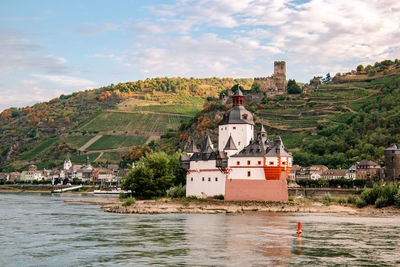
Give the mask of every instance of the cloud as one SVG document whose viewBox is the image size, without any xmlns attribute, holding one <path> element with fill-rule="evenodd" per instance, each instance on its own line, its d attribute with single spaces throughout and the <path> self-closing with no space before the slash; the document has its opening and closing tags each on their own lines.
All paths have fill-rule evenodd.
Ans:
<svg viewBox="0 0 400 267">
<path fill-rule="evenodd" d="M 65 58 L 53 55 L 49 55 L 43 54 L 44 50 L 44 46 L 29 39 L 31 36 L 25 33 L 4 28 L 0 28 L 0 75 L 7 75 L 17 73 L 23 70 L 30 69 L 40 69 L 49 73 L 63 73 L 68 72 L 69 68 L 64 65 L 67 61 Z"/>
<path fill-rule="evenodd" d="M 158 17 L 157 21 L 136 24 L 136 29 L 142 29 L 142 35 L 136 38 L 134 49 L 125 52 L 129 59 L 126 66 L 135 66 L 143 73 L 150 75 L 191 75 L 195 76 L 210 75 L 230 75 L 255 72 L 272 64 L 272 61 L 279 58 L 288 61 L 288 66 L 296 66 L 292 70 L 301 76 L 328 71 L 347 71 L 360 62 L 372 62 L 398 57 L 400 49 L 400 2 L 392 0 L 381 1 L 313 0 L 302 3 L 286 0 L 257 0 L 253 1 L 213 0 L 201 0 L 199 1 L 180 1 L 173 5 L 163 5 L 151 9 Z M 177 36 L 172 35 L 167 32 L 174 32 Z M 214 32 L 207 35 L 203 32 Z"/>
<path fill-rule="evenodd" d="M 52 83 L 58 87 L 74 87 L 77 89 L 86 89 L 97 85 L 97 83 L 93 81 L 82 78 L 64 75 L 50 75 L 34 74 L 32 76 L 42 81 Z"/>
</svg>

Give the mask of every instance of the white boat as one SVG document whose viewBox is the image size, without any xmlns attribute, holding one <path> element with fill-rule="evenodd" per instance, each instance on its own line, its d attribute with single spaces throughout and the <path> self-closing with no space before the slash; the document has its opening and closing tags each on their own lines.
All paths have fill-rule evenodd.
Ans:
<svg viewBox="0 0 400 267">
<path fill-rule="evenodd" d="M 116 194 L 125 193 L 129 193 L 129 191 L 125 191 L 120 189 L 114 189 L 110 190 L 95 190 L 94 189 L 93 194 Z"/>
</svg>

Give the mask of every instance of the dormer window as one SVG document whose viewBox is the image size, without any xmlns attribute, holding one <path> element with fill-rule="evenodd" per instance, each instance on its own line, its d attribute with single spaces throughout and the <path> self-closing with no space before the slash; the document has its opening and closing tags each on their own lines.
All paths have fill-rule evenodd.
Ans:
<svg viewBox="0 0 400 267">
<path fill-rule="evenodd" d="M 243 114 L 242 117 L 243 115 L 243 119 L 247 119 L 248 115 L 249 114 Z"/>
</svg>

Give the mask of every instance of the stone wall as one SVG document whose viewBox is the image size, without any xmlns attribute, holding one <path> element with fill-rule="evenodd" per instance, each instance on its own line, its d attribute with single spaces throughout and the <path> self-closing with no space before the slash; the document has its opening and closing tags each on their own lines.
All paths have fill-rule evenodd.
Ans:
<svg viewBox="0 0 400 267">
<path fill-rule="evenodd" d="M 274 73 L 272 76 L 268 77 L 258 77 L 254 78 L 254 82 L 258 83 L 260 86 L 260 90 L 267 93 L 268 96 L 271 96 L 283 94 L 286 92 L 286 65 L 285 61 L 275 61 L 274 64 Z"/>
</svg>

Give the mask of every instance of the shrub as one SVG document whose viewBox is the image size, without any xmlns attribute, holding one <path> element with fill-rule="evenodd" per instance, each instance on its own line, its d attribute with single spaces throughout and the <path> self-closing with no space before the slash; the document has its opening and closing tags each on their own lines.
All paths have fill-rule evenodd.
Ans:
<svg viewBox="0 0 400 267">
<path fill-rule="evenodd" d="M 346 199 L 342 198 L 339 198 L 337 202 L 340 204 L 344 204 L 347 203 Z"/>
<path fill-rule="evenodd" d="M 220 200 L 224 200 L 224 195 L 220 194 L 222 195 L 216 195 L 212 198 Z"/>
<path fill-rule="evenodd" d="M 356 205 L 358 208 L 362 208 L 366 206 L 367 206 L 367 204 L 365 200 L 361 198 L 357 198 Z"/>
<path fill-rule="evenodd" d="M 130 197 L 128 198 L 127 198 L 123 204 L 121 205 L 125 207 L 127 206 L 130 206 L 135 203 L 135 199 L 131 197 Z"/>
<path fill-rule="evenodd" d="M 332 202 L 332 198 L 330 194 L 331 193 L 325 193 L 322 199 L 322 200 L 325 205 L 329 205 L 330 202 Z"/>
<path fill-rule="evenodd" d="M 380 208 L 385 207 L 389 205 L 389 201 L 387 197 L 383 196 L 380 196 L 375 202 L 375 206 L 376 208 Z"/>
<path fill-rule="evenodd" d="M 394 203 L 396 207 L 400 209 L 400 192 L 398 193 L 394 196 Z"/>
<path fill-rule="evenodd" d="M 123 200 L 128 198 L 132 195 L 129 193 L 120 193 L 119 196 L 119 200 Z"/>
<path fill-rule="evenodd" d="M 357 202 L 357 197 L 353 195 L 349 195 L 351 196 L 348 196 L 347 201 L 347 203 L 354 204 L 358 203 Z"/>
<path fill-rule="evenodd" d="M 186 186 L 181 184 L 180 185 L 174 186 L 170 188 L 166 191 L 167 196 L 171 198 L 175 198 L 184 197 L 186 194 Z"/>
</svg>

